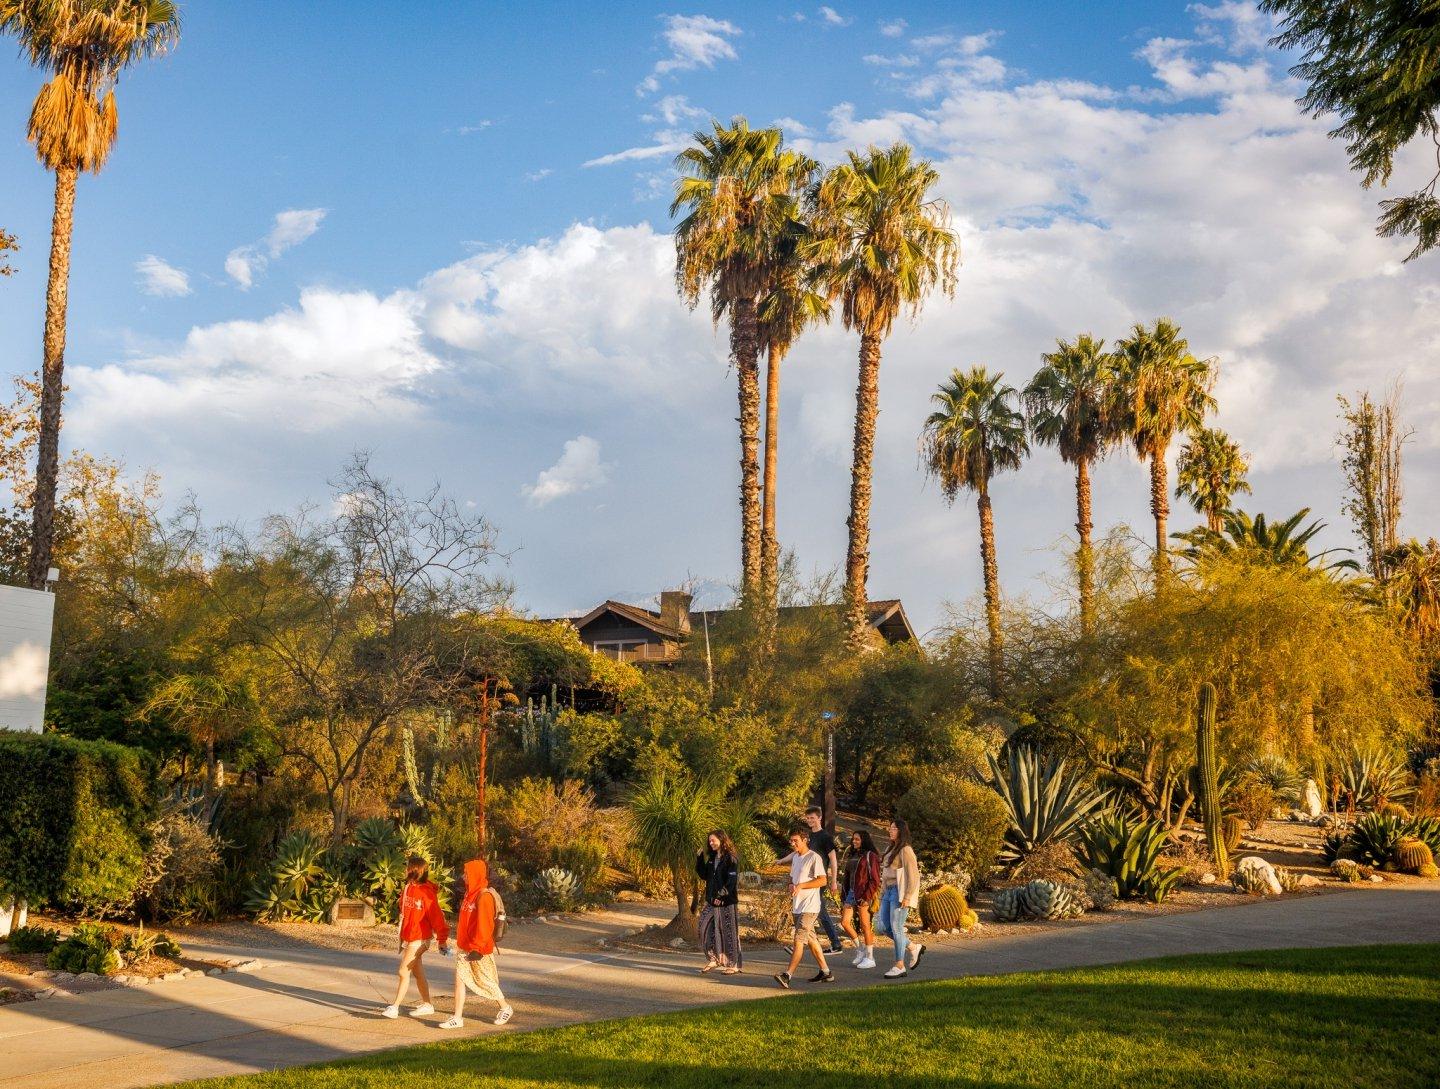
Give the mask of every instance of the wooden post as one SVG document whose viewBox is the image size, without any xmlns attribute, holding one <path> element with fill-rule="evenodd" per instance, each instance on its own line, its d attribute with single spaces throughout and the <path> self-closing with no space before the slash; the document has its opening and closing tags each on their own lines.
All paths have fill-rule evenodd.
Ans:
<svg viewBox="0 0 1440 1089">
<path fill-rule="evenodd" d="M 821 715 L 826 724 L 825 739 L 826 750 L 822 802 L 822 820 L 824 828 L 833 832 L 835 824 L 837 804 L 835 786 L 836 767 L 834 730 L 832 724 L 833 712 L 825 711 Z"/>
</svg>

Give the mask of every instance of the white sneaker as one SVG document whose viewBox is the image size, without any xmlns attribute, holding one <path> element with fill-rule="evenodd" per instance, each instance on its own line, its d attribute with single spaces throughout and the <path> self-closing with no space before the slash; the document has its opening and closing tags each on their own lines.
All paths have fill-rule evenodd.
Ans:
<svg viewBox="0 0 1440 1089">
<path fill-rule="evenodd" d="M 432 1014 L 436 1011 L 432 1003 L 424 1002 L 409 1011 L 409 1016 L 414 1017 L 420 1017 Z"/>
<path fill-rule="evenodd" d="M 397 1018 L 399 1013 L 399 1007 L 395 1005 L 390 1005 L 381 1010 L 381 1016 L 391 1019 Z"/>
<path fill-rule="evenodd" d="M 852 960 L 852 965 L 858 968 L 861 966 L 861 962 L 865 959 L 865 949 L 863 946 L 859 946 L 855 956 Z"/>
<path fill-rule="evenodd" d="M 917 967 L 926 950 L 926 945 L 922 943 L 918 943 L 910 946 L 907 952 L 908 966 L 913 969 Z"/>
<path fill-rule="evenodd" d="M 514 1012 L 512 1007 L 508 1004 L 501 1007 L 494 1020 L 494 1024 L 499 1025 L 506 1024 L 512 1017 Z"/>
<path fill-rule="evenodd" d="M 857 969 L 866 970 L 873 969 L 877 966 L 873 957 L 865 956 L 856 965 Z"/>
<path fill-rule="evenodd" d="M 885 978 L 899 978 L 907 975 L 907 971 L 902 965 L 895 965 L 883 974 Z"/>
<path fill-rule="evenodd" d="M 455 1017 L 451 1018 L 439 1024 L 437 1028 L 444 1029 L 456 1029 L 463 1028 L 464 1024 L 463 1018 Z"/>
</svg>

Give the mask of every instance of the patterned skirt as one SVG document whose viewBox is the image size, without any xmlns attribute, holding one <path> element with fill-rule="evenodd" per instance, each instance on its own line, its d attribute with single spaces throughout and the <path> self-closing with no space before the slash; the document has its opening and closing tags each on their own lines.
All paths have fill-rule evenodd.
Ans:
<svg viewBox="0 0 1440 1089">
<path fill-rule="evenodd" d="M 497 967 L 494 954 L 476 955 L 464 956 L 457 963 L 460 979 L 464 986 L 479 996 L 504 1005 L 505 1000 L 499 984 Z"/>
<path fill-rule="evenodd" d="M 699 934 L 702 951 L 711 959 L 723 966 L 741 968 L 743 964 L 738 925 L 738 909 L 736 905 L 716 906 L 707 904 L 702 909 L 699 919 Z"/>
</svg>

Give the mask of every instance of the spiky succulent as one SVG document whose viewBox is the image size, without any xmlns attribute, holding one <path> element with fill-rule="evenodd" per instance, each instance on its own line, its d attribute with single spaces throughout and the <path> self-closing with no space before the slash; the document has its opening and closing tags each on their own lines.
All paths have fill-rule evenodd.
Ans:
<svg viewBox="0 0 1440 1089">
<path fill-rule="evenodd" d="M 1010 747 L 1004 763 L 990 755 L 991 786 L 1004 802 L 1011 819 L 1000 857 L 1003 862 L 1019 863 L 1039 848 L 1073 838 L 1082 822 L 1090 815 L 1106 806 L 1107 795 L 1095 789 L 1083 774 L 1068 770 L 1065 759 L 1041 754 L 1029 746 Z"/>
<path fill-rule="evenodd" d="M 1186 871 L 1182 868 L 1167 868 L 1161 864 L 1160 855 L 1167 842 L 1167 830 L 1161 822 L 1135 820 L 1120 814 L 1112 814 L 1093 819 L 1081 828 L 1079 858 L 1088 867 L 1098 869 L 1114 880 L 1117 894 L 1122 899 L 1145 899 L 1159 903 L 1179 882 Z"/>
<path fill-rule="evenodd" d="M 999 890 L 992 899 L 992 911 L 994 918 L 997 922 L 1015 922 L 1022 918 L 1023 909 L 1022 902 L 1023 886 Z"/>
<path fill-rule="evenodd" d="M 1022 887 L 1021 904 L 1026 915 L 1041 919 L 1054 919 L 1076 917 L 1084 913 L 1083 904 L 1062 884 L 1044 879 L 1034 879 Z"/>
<path fill-rule="evenodd" d="M 580 893 L 580 884 L 574 873 L 559 867 L 551 867 L 539 872 L 533 879 L 532 884 L 544 905 L 548 908 L 559 910 L 568 910 L 577 904 Z"/>
</svg>

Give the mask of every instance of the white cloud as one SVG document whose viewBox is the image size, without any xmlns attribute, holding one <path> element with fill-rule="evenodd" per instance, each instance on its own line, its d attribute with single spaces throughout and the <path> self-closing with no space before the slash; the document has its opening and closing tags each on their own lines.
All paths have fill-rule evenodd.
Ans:
<svg viewBox="0 0 1440 1089">
<path fill-rule="evenodd" d="M 1204 40 L 1221 44 L 1234 53 L 1263 51 L 1277 32 L 1277 25 L 1274 17 L 1265 13 L 1248 0 L 1224 0 L 1212 5 L 1201 3 L 1192 4 L 1187 10 L 1196 15 L 1199 21 L 1198 32 Z"/>
<path fill-rule="evenodd" d="M 225 272 L 244 290 L 248 290 L 272 260 L 279 258 L 285 251 L 305 241 L 318 230 L 329 210 L 321 208 L 286 210 L 276 214 L 271 230 L 260 242 L 235 248 L 225 257 Z"/>
<path fill-rule="evenodd" d="M 696 118 L 706 117 L 709 111 L 691 104 L 685 95 L 668 95 L 661 98 L 655 105 L 658 115 L 648 114 L 642 116 L 642 120 L 649 122 L 661 121 L 672 127 Z"/>
<path fill-rule="evenodd" d="M 901 54 L 895 55 L 867 54 L 862 57 L 863 63 L 875 66 L 898 68 L 910 68 L 918 66 L 920 62 L 918 56 Z"/>
<path fill-rule="evenodd" d="M 902 36 L 909 25 L 903 18 L 898 18 L 894 20 L 880 22 L 879 27 L 880 32 L 884 37 L 895 38 Z"/>
<path fill-rule="evenodd" d="M 486 130 L 494 125 L 494 121 L 490 119 L 483 119 L 474 123 L 460 126 L 456 131 L 459 135 L 464 136 L 475 134 Z"/>
<path fill-rule="evenodd" d="M 719 60 L 738 60 L 738 54 L 730 40 L 742 33 L 733 23 L 703 15 L 673 15 L 661 16 L 665 26 L 662 36 L 671 53 L 657 63 L 636 90 L 642 95 L 659 91 L 662 78 L 675 72 L 714 67 Z"/>
<path fill-rule="evenodd" d="M 537 182 L 546 178 L 553 174 L 553 169 L 549 168 L 542 168 L 534 172 L 530 172 L 525 175 L 527 180 L 533 182 Z"/>
<path fill-rule="evenodd" d="M 534 483 L 522 486 L 521 494 L 532 507 L 542 507 L 560 498 L 599 487 L 608 482 L 610 466 L 602 461 L 600 444 L 588 436 L 582 434 L 564 444 L 562 454 L 556 463 L 539 474 Z"/>
<path fill-rule="evenodd" d="M 651 145 L 633 147 L 587 160 L 582 163 L 583 168 L 611 165 L 623 162 L 642 161 L 675 154 L 685 146 L 685 142 L 679 139 Z"/>
<path fill-rule="evenodd" d="M 853 23 L 853 18 L 844 17 L 831 6 L 820 6 L 819 11 L 822 21 L 828 26 L 844 27 Z"/>
<path fill-rule="evenodd" d="M 190 295 L 192 291 L 187 273 L 155 255 L 146 255 L 136 263 L 135 268 L 141 290 L 146 294 L 163 297 L 180 297 Z"/>
</svg>

